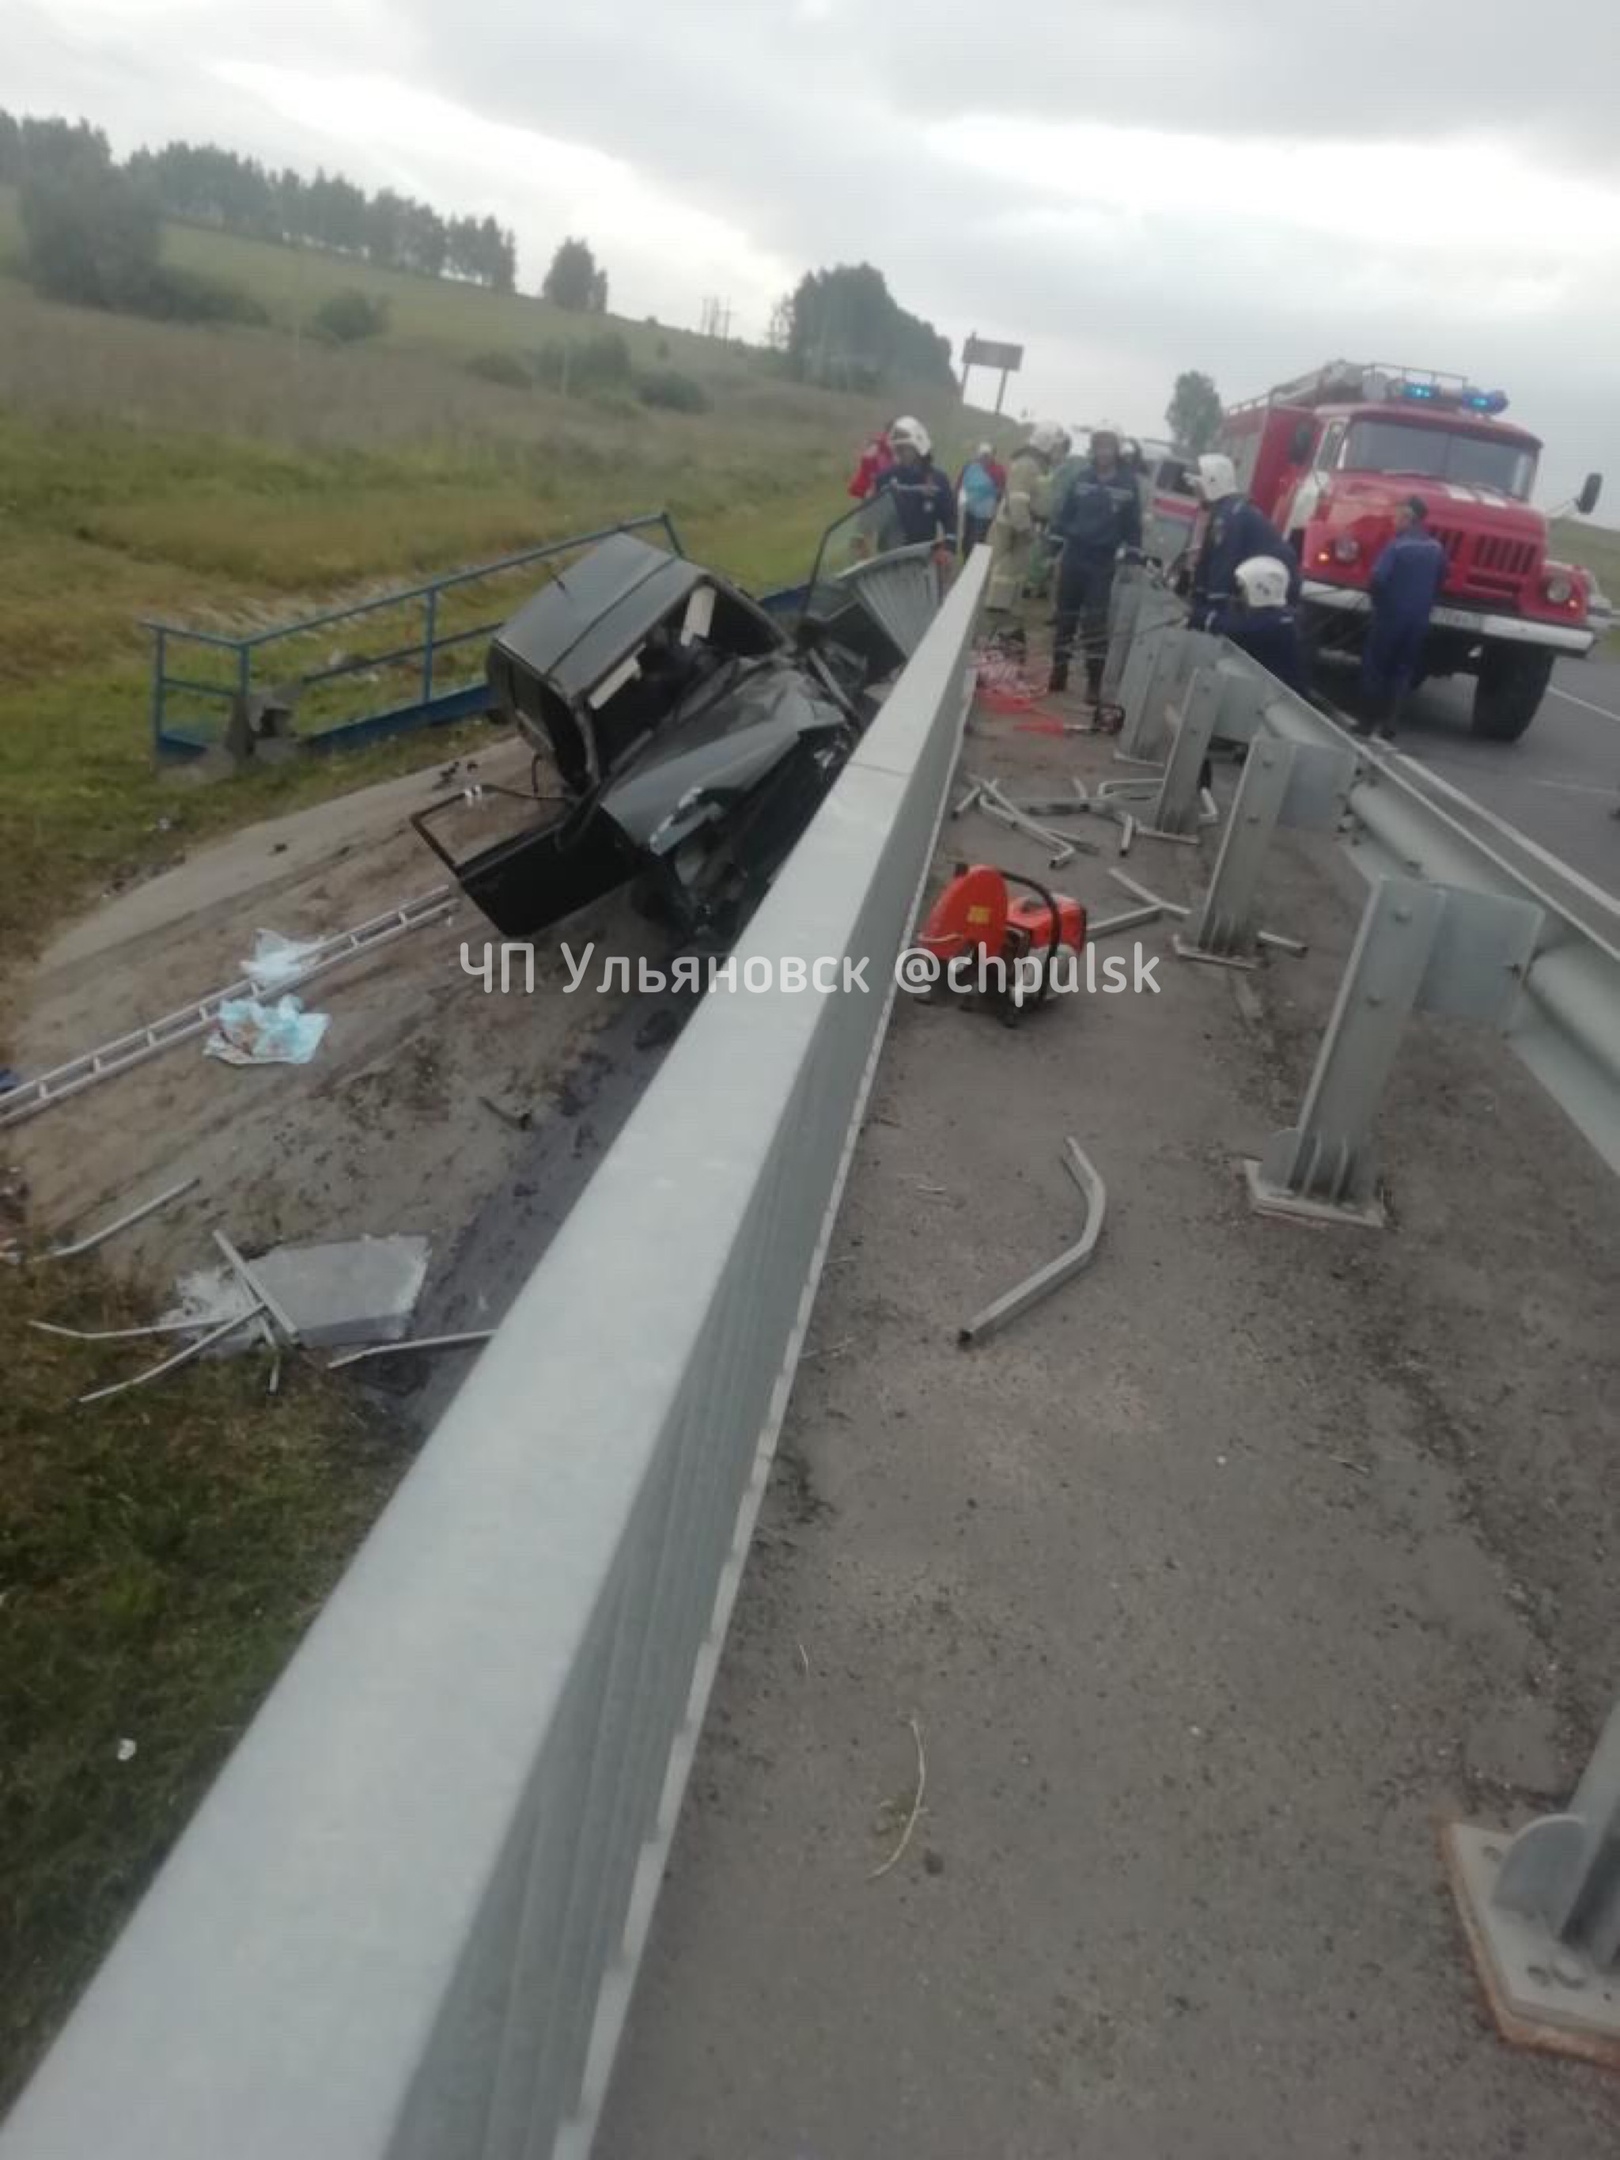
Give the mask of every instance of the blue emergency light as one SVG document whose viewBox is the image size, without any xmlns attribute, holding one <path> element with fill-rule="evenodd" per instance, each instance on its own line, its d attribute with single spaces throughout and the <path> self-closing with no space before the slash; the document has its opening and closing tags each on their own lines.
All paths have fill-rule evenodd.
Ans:
<svg viewBox="0 0 1620 2160">
<path fill-rule="evenodd" d="M 1404 401 L 1456 407 L 1487 416 L 1498 415 L 1506 410 L 1509 402 L 1506 394 L 1500 391 L 1456 390 L 1435 382 L 1407 381 L 1399 386 L 1399 396 Z"/>
</svg>

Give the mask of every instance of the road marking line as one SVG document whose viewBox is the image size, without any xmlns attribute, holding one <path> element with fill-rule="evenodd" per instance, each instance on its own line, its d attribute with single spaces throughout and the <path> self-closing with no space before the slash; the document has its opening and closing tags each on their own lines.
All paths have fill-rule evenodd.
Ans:
<svg viewBox="0 0 1620 2160">
<path fill-rule="evenodd" d="M 1451 799 L 1545 867 L 1556 873 L 1569 887 L 1596 902 L 1610 915 L 1620 915 L 1620 897 L 1608 892 L 1525 834 L 1522 830 L 1487 809 L 1473 797 L 1444 778 L 1434 768 L 1405 752 L 1393 752 L 1394 760 Z M 1606 939 L 1609 932 L 1596 932 L 1586 923 L 1587 932 Z"/>
<path fill-rule="evenodd" d="M 1616 722 L 1620 722 L 1620 714 L 1592 703 L 1553 684 L 1549 686 L 1550 694 L 1559 697 L 1568 702 L 1589 712 Z"/>
</svg>

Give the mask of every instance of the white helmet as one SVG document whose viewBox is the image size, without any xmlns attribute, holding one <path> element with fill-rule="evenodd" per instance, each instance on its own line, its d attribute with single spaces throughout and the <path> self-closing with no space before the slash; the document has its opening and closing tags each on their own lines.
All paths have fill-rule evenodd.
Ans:
<svg viewBox="0 0 1620 2160">
<path fill-rule="evenodd" d="M 1281 609 L 1288 603 L 1290 575 L 1287 565 L 1277 558 L 1260 556 L 1248 559 L 1236 569 L 1235 580 L 1246 604 L 1252 609 Z"/>
<path fill-rule="evenodd" d="M 891 447 L 897 451 L 903 447 L 912 447 L 922 459 L 931 455 L 931 438 L 927 430 L 919 420 L 911 416 L 902 416 L 895 420 L 888 431 Z"/>
<path fill-rule="evenodd" d="M 1238 492 L 1235 468 L 1231 458 L 1217 453 L 1206 453 L 1197 460 L 1197 482 L 1199 491 L 1205 503 L 1214 504 Z"/>
<path fill-rule="evenodd" d="M 1030 447 L 1040 456 L 1050 460 L 1062 454 L 1067 441 L 1066 432 L 1056 423 L 1039 423 L 1032 430 L 1030 437 Z"/>
</svg>

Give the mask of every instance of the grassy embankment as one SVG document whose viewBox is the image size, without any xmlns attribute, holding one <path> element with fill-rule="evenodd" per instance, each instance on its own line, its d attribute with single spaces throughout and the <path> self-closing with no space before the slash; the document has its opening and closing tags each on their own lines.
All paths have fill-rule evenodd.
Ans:
<svg viewBox="0 0 1620 2160">
<path fill-rule="evenodd" d="M 198 788 L 150 764 L 142 616 L 255 627 L 667 503 L 693 552 L 753 582 L 803 573 L 874 407 L 787 385 L 747 358 L 679 333 L 620 324 L 639 365 L 665 360 L 702 380 L 712 410 L 689 416 L 501 387 L 467 373 L 469 356 L 596 330 L 535 302 L 399 277 L 285 249 L 177 229 L 170 255 L 253 291 L 275 317 L 272 329 L 173 327 L 51 306 L 0 270 L 0 988 L 69 908 L 218 831 L 424 760 L 424 739 Z M 0 2106 L 109 1941 L 401 1470 L 401 1451 L 334 1386 L 300 1369 L 269 1404 L 257 1360 L 184 1373 L 157 1389 L 75 1411 L 74 1393 L 148 1362 L 140 1345 L 93 1354 L 55 1343 L 26 1324 L 42 1316 L 93 1327 L 146 1316 L 139 1294 L 87 1260 L 54 1269 L 0 1269 Z M 391 298 L 389 333 L 342 351 L 292 333 L 324 293 L 353 283 Z M 17 247 L 13 205 L 0 190 L 0 262 Z"/>
</svg>

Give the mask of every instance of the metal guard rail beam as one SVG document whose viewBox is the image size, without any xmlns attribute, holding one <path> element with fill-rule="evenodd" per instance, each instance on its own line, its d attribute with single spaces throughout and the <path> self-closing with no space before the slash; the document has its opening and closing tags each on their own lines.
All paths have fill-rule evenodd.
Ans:
<svg viewBox="0 0 1620 2160">
<path fill-rule="evenodd" d="M 345 658 L 324 667 L 297 670 L 293 678 L 301 689 L 414 665 L 421 671 L 418 695 L 362 713 L 336 717 L 302 737 L 307 747 L 319 750 L 348 747 L 430 721 L 442 721 L 484 708 L 481 675 L 458 670 L 455 682 L 442 687 L 436 679 L 441 657 L 489 635 L 497 623 L 441 632 L 437 619 L 441 595 L 576 552 L 621 532 L 661 532 L 676 555 L 685 552 L 668 510 L 643 514 L 588 533 L 572 535 L 352 605 L 238 637 L 146 619 L 139 624 L 153 636 L 150 707 L 154 748 L 159 755 L 196 755 L 211 738 L 167 725 L 171 692 L 229 707 L 247 699 L 255 686 L 255 663 L 275 664 L 275 648 L 324 630 L 419 604 L 422 612 L 422 635 L 405 646 Z M 175 641 L 231 656 L 229 678 L 210 684 L 170 673 L 169 654 Z"/>
<path fill-rule="evenodd" d="M 587 2152 L 893 998 L 892 977 L 932 853 L 966 708 L 965 670 L 989 555 L 979 550 L 748 929 L 736 957 L 870 958 L 870 990 L 710 996 L 690 1023 L 190 1825 L 0 2136 L 1 2160 L 535 2160 Z"/>
<path fill-rule="evenodd" d="M 1620 906 L 1519 835 L 1512 840 L 1536 867 L 1519 867 L 1504 849 L 1483 839 L 1384 756 L 1317 708 L 1298 697 L 1238 649 L 1222 639 L 1223 665 L 1237 664 L 1256 682 L 1265 728 L 1282 739 L 1352 751 L 1358 760 L 1358 774 L 1349 796 L 1348 851 L 1370 883 L 1385 875 L 1412 876 L 1533 904 L 1544 917 L 1520 998 L 1504 1032 L 1510 1046 L 1612 1169 L 1620 1172 Z M 1573 884 L 1615 918 L 1612 935 L 1591 926 L 1554 889 L 1559 880 Z M 1483 819 L 1490 814 L 1460 798 Z"/>
<path fill-rule="evenodd" d="M 203 631 L 150 618 L 138 618 L 137 627 L 233 651 L 252 650 L 286 637 L 322 629 L 516 569 L 580 546 L 588 546 L 620 534 L 662 528 L 676 554 L 683 552 L 669 511 L 639 515 L 601 529 L 531 548 L 462 571 L 458 571 L 342 608 L 238 637 Z"/>
</svg>

